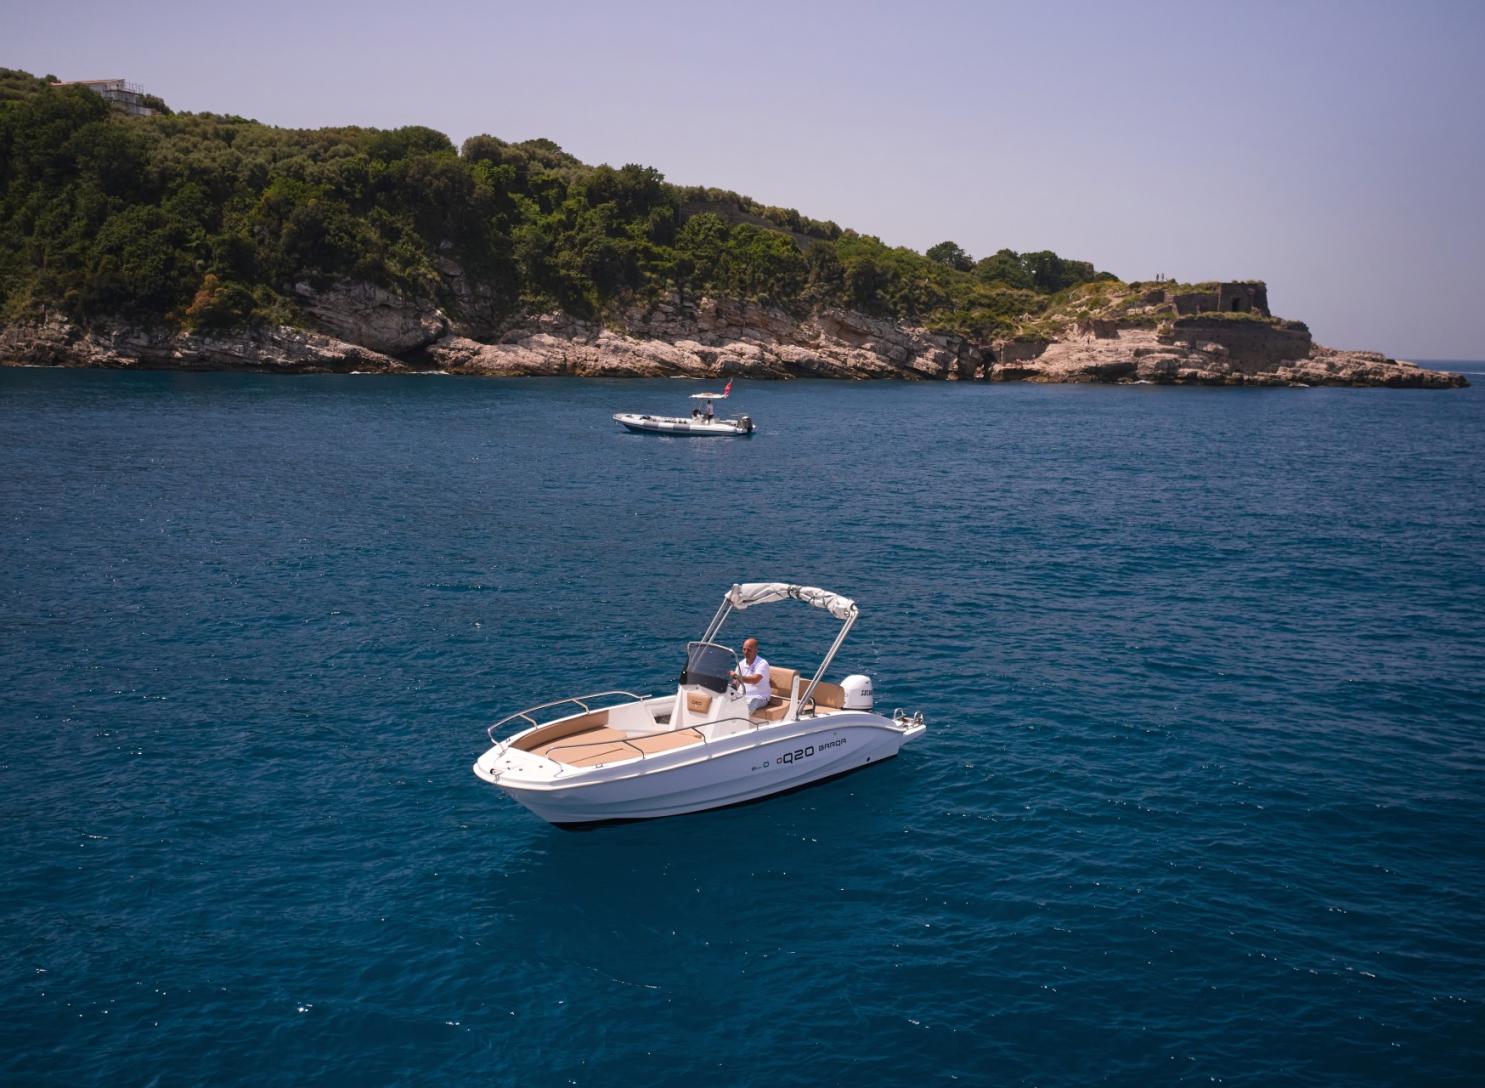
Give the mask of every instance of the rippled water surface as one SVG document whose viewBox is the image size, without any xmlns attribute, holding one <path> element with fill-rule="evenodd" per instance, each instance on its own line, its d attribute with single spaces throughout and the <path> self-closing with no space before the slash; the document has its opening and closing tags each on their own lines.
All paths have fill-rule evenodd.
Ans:
<svg viewBox="0 0 1485 1088">
<path fill-rule="evenodd" d="M 1485 1070 L 1485 464 L 1485 378 L 1463 392 L 740 383 L 732 397 L 762 428 L 750 441 L 629 436 L 608 420 L 612 410 L 684 411 L 692 387 L 671 383 L 139 374 L 0 370 L 0 1081 L 52 1085 L 336 1084 L 699 1085 L 1473 1084 Z M 882 704 L 923 710 L 930 731 L 888 764 L 758 805 L 579 833 L 551 829 L 470 774 L 489 722 L 528 703 L 607 686 L 664 691 L 728 584 L 773 579 L 820 584 L 857 598 L 864 614 L 832 674 L 870 673 Z M 794 604 L 747 613 L 774 664 L 813 665 L 830 632 Z"/>
</svg>

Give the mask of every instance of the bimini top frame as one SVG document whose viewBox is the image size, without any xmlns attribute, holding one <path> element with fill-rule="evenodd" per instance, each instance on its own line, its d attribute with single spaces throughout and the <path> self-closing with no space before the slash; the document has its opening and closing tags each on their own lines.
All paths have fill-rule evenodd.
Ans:
<svg viewBox="0 0 1485 1088">
<path fill-rule="evenodd" d="M 712 642 L 733 610 L 741 611 L 756 605 L 792 599 L 826 610 L 835 618 L 843 620 L 843 625 L 797 704 L 802 707 L 811 696 L 859 615 L 859 609 L 853 600 L 818 587 L 773 582 L 734 584 L 727 593 L 700 641 Z"/>
</svg>

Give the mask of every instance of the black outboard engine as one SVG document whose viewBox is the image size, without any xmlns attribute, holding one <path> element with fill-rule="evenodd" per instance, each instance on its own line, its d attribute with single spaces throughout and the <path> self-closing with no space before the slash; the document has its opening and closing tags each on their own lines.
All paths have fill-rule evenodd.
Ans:
<svg viewBox="0 0 1485 1088">
<path fill-rule="evenodd" d="M 739 415 L 738 420 L 745 433 L 752 434 L 754 427 L 753 421 L 749 415 Z"/>
</svg>

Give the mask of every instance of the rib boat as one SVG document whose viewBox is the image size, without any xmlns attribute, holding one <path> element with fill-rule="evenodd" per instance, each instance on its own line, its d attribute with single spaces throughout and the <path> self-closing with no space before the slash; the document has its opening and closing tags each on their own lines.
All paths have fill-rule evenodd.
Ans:
<svg viewBox="0 0 1485 1088">
<path fill-rule="evenodd" d="M 689 417 L 666 416 L 632 413 L 615 413 L 612 418 L 630 431 L 673 435 L 722 437 L 729 436 L 750 436 L 755 429 L 751 416 L 740 414 L 732 419 L 715 418 L 713 403 L 729 397 L 732 384 L 730 379 L 722 393 L 706 392 L 692 394 L 690 399 L 703 402 L 703 406 L 694 408 Z"/>
<path fill-rule="evenodd" d="M 691 417 L 676 417 L 629 413 L 615 413 L 613 419 L 631 431 L 674 435 L 719 437 L 752 435 L 754 428 L 753 421 L 746 414 L 733 419 L 710 419 Z"/>
<path fill-rule="evenodd" d="M 833 684 L 823 679 L 860 612 L 854 601 L 822 588 L 777 582 L 733 584 L 700 639 L 687 644 L 684 668 L 676 690 L 655 697 L 617 689 L 559 699 L 510 714 L 487 729 L 492 746 L 474 763 L 473 772 L 546 821 L 561 826 L 672 816 L 752 801 L 839 775 L 891 757 L 926 730 L 922 715 L 897 710 L 889 717 L 876 713 L 871 678 L 857 673 Z M 798 669 L 770 664 L 770 697 L 767 704 L 750 713 L 745 692 L 732 677 L 738 668 L 738 654 L 719 640 L 725 622 L 734 612 L 789 599 L 826 610 L 843 625 L 808 681 Z"/>
</svg>

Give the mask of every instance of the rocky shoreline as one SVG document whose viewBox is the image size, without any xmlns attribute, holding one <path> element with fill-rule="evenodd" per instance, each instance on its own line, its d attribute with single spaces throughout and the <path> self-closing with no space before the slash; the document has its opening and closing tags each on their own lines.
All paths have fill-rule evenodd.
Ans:
<svg viewBox="0 0 1485 1088">
<path fill-rule="evenodd" d="M 897 324 L 848 310 L 826 309 L 801 319 L 776 308 L 742 301 L 674 298 L 597 323 L 554 312 L 498 323 L 459 321 L 435 306 L 414 304 L 370 284 L 343 284 L 322 292 L 301 286 L 300 299 L 317 331 L 273 325 L 227 335 L 154 329 L 107 321 L 83 327 L 57 315 L 0 327 L 0 365 L 276 372 L 443 373 L 484 376 L 661 377 L 783 379 L 799 378 L 1132 383 L 1268 386 L 1309 385 L 1450 388 L 1468 385 L 1462 375 L 1425 369 L 1372 352 L 1342 351 L 1315 345 L 1301 323 L 1230 319 L 1226 314 L 1197 314 L 1160 325 L 1091 320 L 1051 337 L 976 343 L 963 337 Z"/>
</svg>

